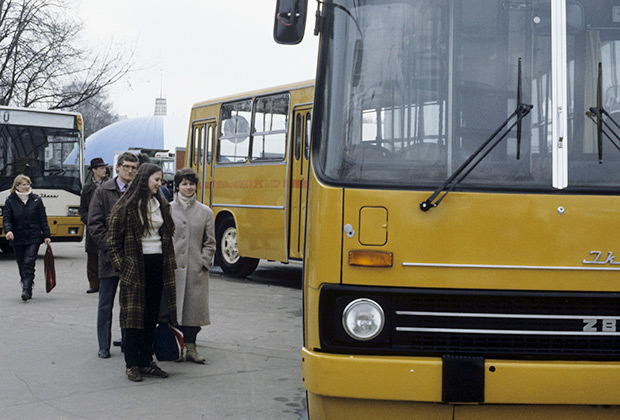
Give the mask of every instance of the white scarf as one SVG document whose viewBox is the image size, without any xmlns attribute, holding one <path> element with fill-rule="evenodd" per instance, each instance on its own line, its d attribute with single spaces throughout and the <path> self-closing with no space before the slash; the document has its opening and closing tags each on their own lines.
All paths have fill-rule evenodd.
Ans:
<svg viewBox="0 0 620 420">
<path fill-rule="evenodd" d="M 196 195 L 195 192 L 192 196 L 188 197 L 187 197 L 179 193 L 177 193 L 177 198 L 179 203 L 183 208 L 187 209 L 196 199 Z"/>
<path fill-rule="evenodd" d="M 32 190 L 28 190 L 30 191 L 24 193 L 17 191 L 15 191 L 16 194 L 24 204 L 26 204 L 28 200 L 30 194 Z"/>
</svg>

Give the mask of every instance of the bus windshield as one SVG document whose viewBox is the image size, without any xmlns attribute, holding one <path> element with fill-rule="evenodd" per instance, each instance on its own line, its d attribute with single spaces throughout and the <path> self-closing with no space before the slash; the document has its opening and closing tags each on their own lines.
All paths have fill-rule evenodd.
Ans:
<svg viewBox="0 0 620 420">
<path fill-rule="evenodd" d="M 80 166 L 80 130 L 13 125 L 0 125 L 0 190 L 5 190 L 11 187 L 14 177 L 19 174 L 24 174 L 30 177 L 34 188 L 39 189 L 62 189 L 79 195 L 81 190 L 79 164 Z"/>
<path fill-rule="evenodd" d="M 488 139 L 516 109 L 518 100 L 533 107 L 522 121 L 518 136 L 516 126 L 460 183 L 459 188 L 475 190 L 520 190 L 553 191 L 552 128 L 558 113 L 553 109 L 551 1 L 547 0 L 502 1 L 474 0 L 406 0 L 395 2 L 360 0 L 341 0 L 325 4 L 317 100 L 315 107 L 317 171 L 325 182 L 366 187 L 434 188 L 440 185 Z M 620 124 L 620 22 L 620 9 L 603 0 L 584 2 L 569 0 L 565 9 L 567 102 L 565 132 L 560 134 L 568 153 L 568 191 L 597 191 L 618 189 L 620 185 L 620 151 L 604 138 L 604 160 L 599 164 L 596 124 L 585 113 L 597 104 L 597 91 L 602 92 L 602 106 Z M 602 87 L 597 88 L 599 62 L 602 69 Z"/>
</svg>

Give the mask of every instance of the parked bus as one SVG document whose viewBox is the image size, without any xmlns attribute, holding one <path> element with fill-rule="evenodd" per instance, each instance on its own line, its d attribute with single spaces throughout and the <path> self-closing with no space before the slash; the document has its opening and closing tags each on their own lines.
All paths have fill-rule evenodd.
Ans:
<svg viewBox="0 0 620 420">
<path fill-rule="evenodd" d="M 405 0 L 401 1 L 327 0 L 318 3 L 316 28 L 320 35 L 311 142 L 303 284 L 304 341 L 301 358 L 310 419 L 620 419 L 620 260 L 620 124 L 620 4 L 601 0 Z M 305 30 L 306 0 L 280 0 L 277 6 L 274 33 L 280 43 L 298 43 Z"/>
<path fill-rule="evenodd" d="M 11 252 L 10 244 L 5 238 L 1 220 L 2 210 L 15 178 L 19 173 L 31 177 L 33 189 L 43 199 L 51 232 L 52 241 L 65 242 L 78 242 L 82 240 L 84 227 L 78 214 L 83 173 L 83 124 L 81 115 L 77 113 L 0 106 L 0 249 L 5 252 Z"/>
<path fill-rule="evenodd" d="M 196 169 L 200 178 L 198 198 L 214 210 L 216 237 L 216 263 L 229 275 L 243 277 L 253 273 L 260 259 L 284 262 L 302 261 L 306 188 L 309 151 L 309 131 L 313 90 L 313 81 L 308 81 L 196 103 L 192 106 L 185 165 Z"/>
</svg>

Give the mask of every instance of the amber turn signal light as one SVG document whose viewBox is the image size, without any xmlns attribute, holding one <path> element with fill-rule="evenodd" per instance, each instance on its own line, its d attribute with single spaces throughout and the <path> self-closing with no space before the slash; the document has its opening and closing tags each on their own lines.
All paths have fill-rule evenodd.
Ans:
<svg viewBox="0 0 620 420">
<path fill-rule="evenodd" d="M 349 265 L 371 267 L 392 267 L 393 263 L 393 252 L 358 250 L 349 251 L 348 260 Z"/>
</svg>

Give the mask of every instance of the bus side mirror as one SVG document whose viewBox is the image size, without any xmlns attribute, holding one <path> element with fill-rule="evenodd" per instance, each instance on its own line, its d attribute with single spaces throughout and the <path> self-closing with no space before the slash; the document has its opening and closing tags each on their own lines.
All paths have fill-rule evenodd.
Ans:
<svg viewBox="0 0 620 420">
<path fill-rule="evenodd" d="M 300 43 L 304 36 L 307 11 L 307 0 L 277 0 L 276 11 L 274 25 L 274 38 L 277 43 L 282 44 L 296 44 Z"/>
</svg>

